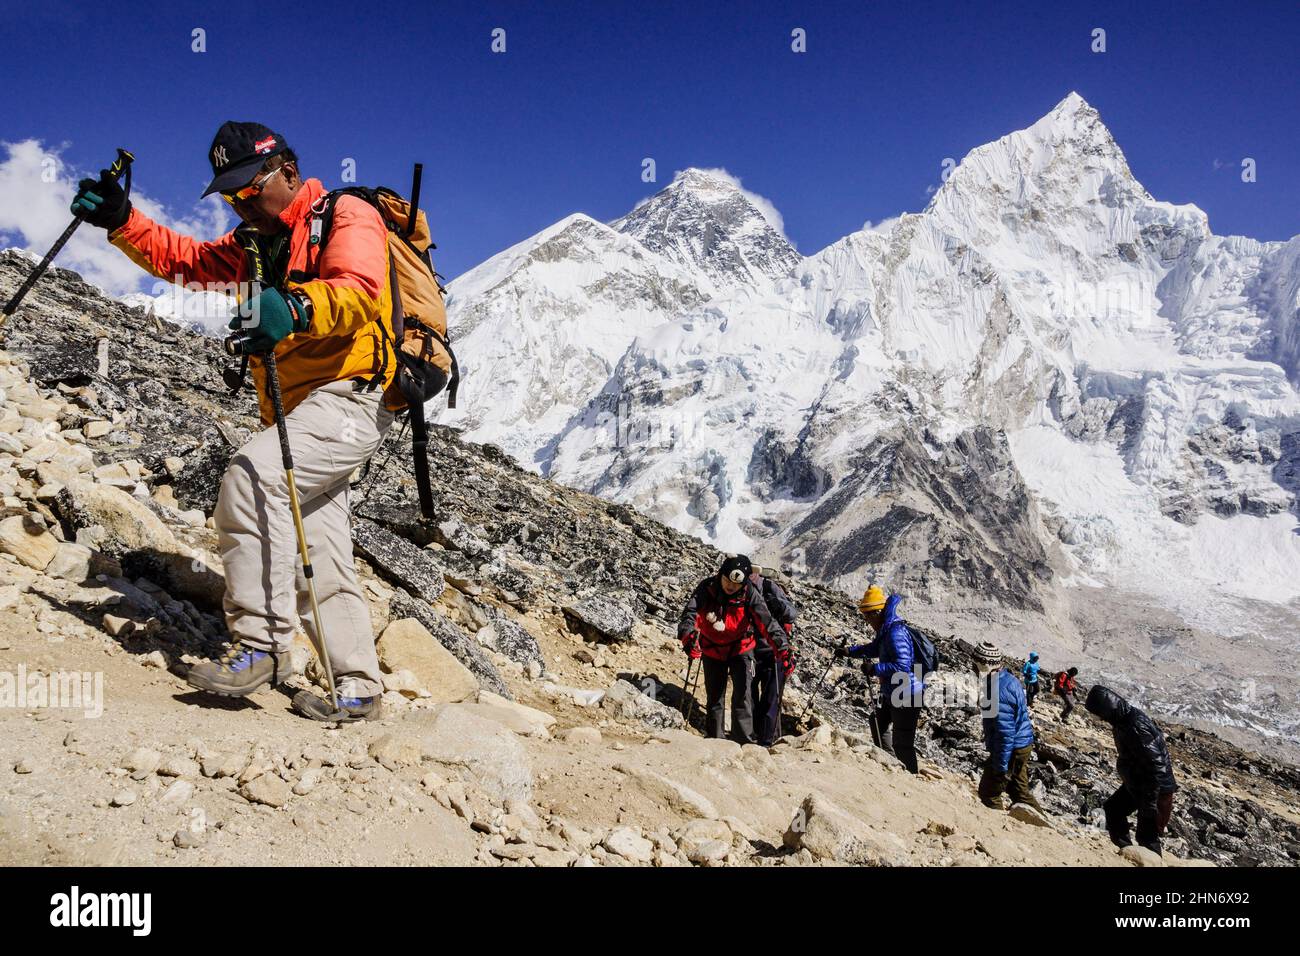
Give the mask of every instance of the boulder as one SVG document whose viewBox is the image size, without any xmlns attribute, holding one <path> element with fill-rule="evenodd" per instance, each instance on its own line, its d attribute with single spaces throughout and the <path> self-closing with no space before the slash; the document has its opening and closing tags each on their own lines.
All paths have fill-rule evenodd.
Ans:
<svg viewBox="0 0 1300 956">
<path fill-rule="evenodd" d="M 40 525 L 29 521 L 24 515 L 12 515 L 0 521 L 0 552 L 11 555 L 26 566 L 38 571 L 44 570 L 56 558 L 60 543 L 50 532 Z"/>
<path fill-rule="evenodd" d="M 542 711 L 503 698 L 489 692 L 481 691 L 478 695 L 477 702 L 465 706 L 475 713 L 502 724 L 517 734 L 545 739 L 550 737 L 550 727 L 555 724 L 556 718 Z"/>
<path fill-rule="evenodd" d="M 620 679 L 607 690 L 600 702 L 600 707 L 617 719 L 635 721 L 654 728 L 680 728 L 686 723 L 680 712 L 659 702 L 648 695 L 644 694 L 628 681 Z"/>
<path fill-rule="evenodd" d="M 629 827 L 618 827 L 611 831 L 601 845 L 611 853 L 636 863 L 651 863 L 656 855 L 654 845 Z"/>
<path fill-rule="evenodd" d="M 77 583 L 85 582 L 102 573 L 117 577 L 122 573 L 120 564 L 83 545 L 72 542 L 60 542 L 55 557 L 44 570 L 47 575 Z"/>
<path fill-rule="evenodd" d="M 636 622 L 636 617 L 628 606 L 624 603 L 593 595 L 562 608 L 569 630 L 589 640 L 618 642 L 631 640 Z"/>
<path fill-rule="evenodd" d="M 376 646 L 381 664 L 390 672 L 409 671 L 434 700 L 441 703 L 454 703 L 470 699 L 478 693 L 479 685 L 475 676 L 446 649 L 433 636 L 419 621 L 410 617 L 394 621 L 385 629 Z"/>
<path fill-rule="evenodd" d="M 58 496 L 54 510 L 75 529 L 93 529 L 97 549 L 116 558 L 143 551 L 163 555 L 177 553 L 178 546 L 174 535 L 150 508 L 121 489 L 97 483 L 77 481 Z"/>
<path fill-rule="evenodd" d="M 414 618 L 448 651 L 476 677 L 480 687 L 507 699 L 513 699 L 513 695 L 497 670 L 474 639 L 451 620 L 436 611 L 425 601 L 412 597 L 400 588 L 395 593 L 390 601 L 390 614 L 393 619 Z"/>
<path fill-rule="evenodd" d="M 367 519 L 359 517 L 353 520 L 352 535 L 355 549 L 386 579 L 406 589 L 410 594 L 429 602 L 437 601 L 444 591 L 446 586 L 441 568 L 431 552 L 417 546 Z"/>
<path fill-rule="evenodd" d="M 530 663 L 545 664 L 544 657 L 536 639 L 527 629 L 501 612 L 493 608 L 488 610 L 489 622 L 477 631 L 477 640 L 511 659 L 526 666 Z"/>
<path fill-rule="evenodd" d="M 806 850 L 817 860 L 872 866 L 905 864 L 907 860 L 906 847 L 896 835 L 876 829 L 847 813 L 821 795 L 809 794 L 802 802 L 783 838 L 784 846 L 794 850 Z"/>
<path fill-rule="evenodd" d="M 1007 813 L 1013 818 L 1034 826 L 1052 829 L 1051 822 L 1042 810 L 1026 803 L 1014 803 Z"/>
<path fill-rule="evenodd" d="M 267 772 L 260 774 L 244 783 L 239 789 L 239 793 L 247 800 L 252 803 L 262 804 L 273 807 L 282 807 L 288 802 L 290 795 L 289 785 L 276 774 Z"/>
<path fill-rule="evenodd" d="M 694 820 L 672 832 L 679 850 L 693 863 L 707 866 L 721 863 L 731 850 L 736 837 L 727 823 L 717 820 Z"/>
<path fill-rule="evenodd" d="M 495 721 L 482 716 L 463 704 L 443 704 L 432 710 L 408 714 L 403 720 L 402 732 L 420 737 L 425 756 L 441 763 L 465 768 L 488 796 L 498 802 L 513 798 L 524 801 L 530 801 L 534 785 L 531 765 L 526 750 L 514 733 Z"/>
</svg>

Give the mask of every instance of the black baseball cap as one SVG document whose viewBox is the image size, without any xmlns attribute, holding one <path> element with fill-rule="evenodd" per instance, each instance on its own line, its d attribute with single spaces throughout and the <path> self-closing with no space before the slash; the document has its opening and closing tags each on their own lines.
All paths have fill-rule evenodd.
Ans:
<svg viewBox="0 0 1300 956">
<path fill-rule="evenodd" d="M 247 185 L 269 157 L 285 152 L 289 147 L 281 135 L 258 123 L 227 121 L 218 130 L 209 149 L 208 157 L 215 176 L 202 195 L 239 189 Z"/>
</svg>

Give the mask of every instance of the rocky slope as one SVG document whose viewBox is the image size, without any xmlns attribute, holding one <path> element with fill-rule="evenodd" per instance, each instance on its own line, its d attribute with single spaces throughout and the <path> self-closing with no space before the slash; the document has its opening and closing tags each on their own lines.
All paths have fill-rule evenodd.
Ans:
<svg viewBox="0 0 1300 956">
<path fill-rule="evenodd" d="M 810 726 L 795 723 L 840 637 L 858 629 L 847 597 L 797 574 L 787 582 L 804 612 L 798 638 L 803 659 L 786 696 L 786 738 L 772 751 L 701 739 L 699 706 L 680 716 L 682 659 L 673 636 L 676 612 L 694 582 L 717 567 L 719 552 L 636 511 L 537 477 L 494 448 L 440 429 L 431 447 L 440 513 L 433 523 L 419 521 L 405 458 L 384 453 L 355 490 L 356 548 L 386 671 L 386 717 L 380 722 L 330 728 L 291 715 L 288 696 L 318 676 L 306 646 L 296 654 L 303 671 L 287 688 L 232 702 L 195 694 L 181 680 L 187 666 L 221 646 L 221 571 L 208 518 L 223 462 L 255 424 L 251 396 L 232 397 L 220 387 L 217 343 L 97 295 L 70 272 L 54 271 L 3 329 L 0 376 L 0 722 L 0 859 L 7 863 L 639 865 L 798 865 L 826 863 L 945 865 L 1155 863 L 1137 852 L 1121 859 L 1096 827 L 1098 804 L 1115 784 L 1109 735 L 1084 719 L 1063 727 L 1048 701 L 1036 713 L 1041 743 L 1032 776 L 1052 817 L 988 810 L 974 798 L 979 720 L 969 707 L 935 707 L 919 734 L 925 773 L 913 779 L 869 739 L 864 677 L 855 669 L 833 668 L 815 698 Z M 1192 730 L 1170 726 L 1170 741 L 1183 790 L 1166 860 L 1250 864 L 1300 860 L 1297 771 Z M 943 684 L 962 689 L 965 644 L 946 639 Z M 15 287 L 30 263 L 10 253 L 0 257 L 0 294 Z M 62 675 L 57 707 L 35 697 L 36 675 Z M 73 673 L 87 675 L 86 694 L 70 701 Z"/>
</svg>

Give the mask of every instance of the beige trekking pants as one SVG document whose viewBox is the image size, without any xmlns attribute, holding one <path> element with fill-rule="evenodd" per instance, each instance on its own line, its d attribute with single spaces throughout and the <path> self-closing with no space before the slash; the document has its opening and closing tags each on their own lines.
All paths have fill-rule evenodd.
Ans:
<svg viewBox="0 0 1300 956">
<path fill-rule="evenodd" d="M 368 604 L 358 583 L 352 552 L 348 478 L 376 450 L 394 415 L 383 407 L 381 390 L 357 392 L 349 380 L 317 388 L 285 417 L 295 475 L 325 637 L 340 697 L 374 697 L 383 692 Z M 277 429 L 273 426 L 260 433 L 234 455 L 224 475 L 214 516 L 226 578 L 224 608 L 230 634 L 251 649 L 286 652 L 291 646 L 296 613 L 311 638 L 317 639 L 297 545 Z"/>
</svg>

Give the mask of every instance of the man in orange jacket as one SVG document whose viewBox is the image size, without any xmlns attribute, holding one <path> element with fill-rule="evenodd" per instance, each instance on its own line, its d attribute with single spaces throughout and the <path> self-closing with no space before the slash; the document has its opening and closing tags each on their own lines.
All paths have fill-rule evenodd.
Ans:
<svg viewBox="0 0 1300 956">
<path fill-rule="evenodd" d="M 325 251 L 311 241 L 312 205 L 327 193 L 319 179 L 301 179 L 296 156 L 280 135 L 259 124 L 226 122 L 208 149 L 214 177 L 203 195 L 218 193 L 231 204 L 243 224 L 212 242 L 199 242 L 158 224 L 136 209 L 110 174 L 80 182 L 73 212 L 108 231 L 110 242 L 156 277 L 228 292 L 237 289 L 242 308 L 230 326 L 249 332 L 248 352 L 273 350 L 278 366 L 304 526 L 311 548 L 321 613 L 340 704 L 348 719 L 376 718 L 383 690 L 367 603 L 357 581 L 351 547 L 348 476 L 376 450 L 394 416 L 383 396 L 397 369 L 389 338 L 391 303 L 387 230 L 377 211 L 358 197 L 340 196 Z M 226 578 L 224 609 L 233 644 L 223 657 L 193 666 L 187 678 L 192 687 L 238 698 L 290 677 L 289 656 L 297 615 L 310 631 L 316 623 L 308 612 L 276 429 L 268 427 L 235 454 L 223 479 L 214 516 Z M 337 718 L 324 698 L 305 690 L 294 697 L 294 709 L 305 716 L 325 720 Z M 250 362 L 264 426 L 274 424 L 263 362 L 254 355 Z"/>
</svg>

